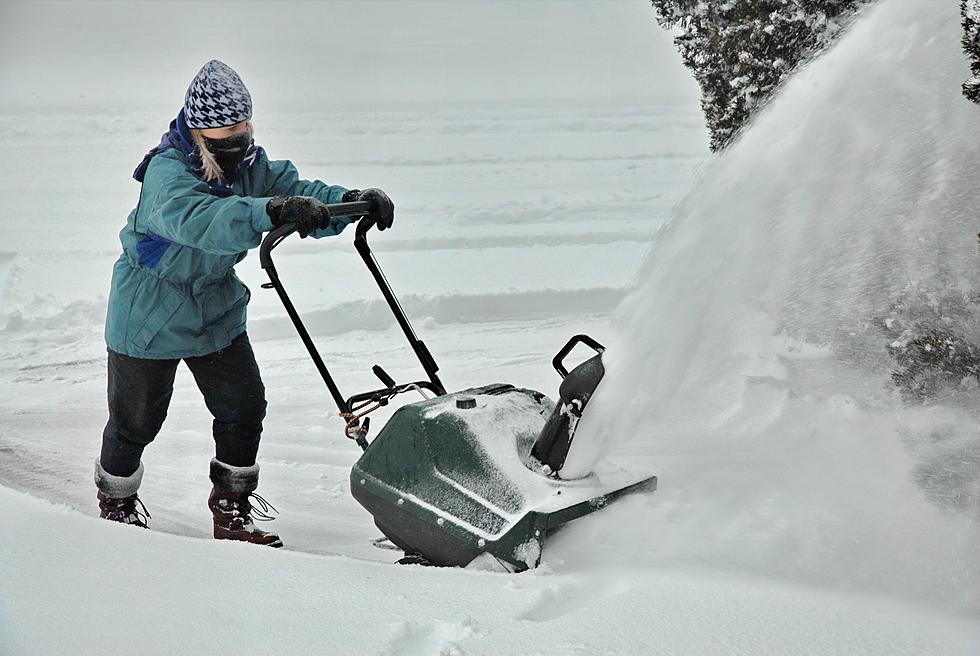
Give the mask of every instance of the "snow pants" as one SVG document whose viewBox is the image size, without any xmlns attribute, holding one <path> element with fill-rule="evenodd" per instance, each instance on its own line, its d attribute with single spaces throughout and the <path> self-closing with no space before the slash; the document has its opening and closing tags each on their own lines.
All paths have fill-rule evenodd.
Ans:
<svg viewBox="0 0 980 656">
<path fill-rule="evenodd" d="M 135 358 L 108 350 L 108 394 L 109 420 L 104 430 L 100 459 L 101 467 L 112 476 L 131 476 L 139 467 L 143 450 L 158 435 L 166 416 L 172 396 L 176 370 L 181 360 L 168 360 Z M 247 334 L 243 333 L 224 349 L 208 355 L 183 359 L 192 373 L 212 416 L 216 459 L 228 465 L 245 467 L 254 465 L 266 410 L 265 391 Z"/>
</svg>

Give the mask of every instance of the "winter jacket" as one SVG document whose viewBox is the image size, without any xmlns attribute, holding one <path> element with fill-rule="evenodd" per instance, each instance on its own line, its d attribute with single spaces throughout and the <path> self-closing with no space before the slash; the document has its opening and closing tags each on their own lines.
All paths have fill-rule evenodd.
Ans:
<svg viewBox="0 0 980 656">
<path fill-rule="evenodd" d="M 288 161 L 270 161 L 261 146 L 254 149 L 249 165 L 243 167 L 229 188 L 211 185 L 202 179 L 195 163 L 194 152 L 182 147 L 167 147 L 167 139 L 141 163 L 143 184 L 138 205 L 130 214 L 120 235 L 123 251 L 113 270 L 105 333 L 107 346 L 113 351 L 137 358 L 174 359 L 204 355 L 223 349 L 245 330 L 246 308 L 251 293 L 235 274 L 234 268 L 273 226 L 265 207 L 272 196 L 313 196 L 325 203 L 340 202 L 346 188 L 300 179 L 294 165 Z M 329 227 L 314 234 L 316 238 L 340 233 L 350 220 L 336 218 Z"/>
</svg>

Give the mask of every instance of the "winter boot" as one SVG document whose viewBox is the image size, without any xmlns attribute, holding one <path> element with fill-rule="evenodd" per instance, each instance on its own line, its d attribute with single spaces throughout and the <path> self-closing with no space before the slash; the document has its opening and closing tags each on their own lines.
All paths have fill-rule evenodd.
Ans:
<svg viewBox="0 0 980 656">
<path fill-rule="evenodd" d="M 151 517 L 137 495 L 144 469 L 142 463 L 132 475 L 124 477 L 111 475 L 102 468 L 100 462 L 96 459 L 95 468 L 95 483 L 98 489 L 97 497 L 99 501 L 100 511 L 100 517 L 111 521 L 148 528 L 146 520 Z"/>
<path fill-rule="evenodd" d="M 249 467 L 238 467 L 225 464 L 213 458 L 210 465 L 210 478 L 214 485 L 209 498 L 209 506 L 214 516 L 214 538 L 235 540 L 275 547 L 282 547 L 282 542 L 276 533 L 260 530 L 254 525 L 253 520 L 266 521 L 274 519 L 267 513 L 276 509 L 254 492 L 257 487 L 259 468 L 257 464 Z M 253 506 L 252 499 L 259 505 L 258 509 Z"/>
</svg>

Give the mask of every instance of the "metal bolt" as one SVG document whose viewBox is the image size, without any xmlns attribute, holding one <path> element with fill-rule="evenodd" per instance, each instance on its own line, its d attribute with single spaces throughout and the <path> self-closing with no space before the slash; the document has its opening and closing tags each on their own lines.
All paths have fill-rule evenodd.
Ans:
<svg viewBox="0 0 980 656">
<path fill-rule="evenodd" d="M 456 398 L 456 407 L 459 409 L 471 409 L 476 407 L 476 398 L 469 396 L 462 396 Z"/>
<path fill-rule="evenodd" d="M 478 546 L 481 548 L 485 547 L 486 542 L 485 541 L 485 540 L 481 538 L 481 539 L 478 540 Z"/>
<path fill-rule="evenodd" d="M 552 472 L 552 468 L 548 465 L 544 465 L 542 468 L 542 472 L 545 476 L 549 476 Z"/>
<path fill-rule="evenodd" d="M 399 498 L 397 502 L 398 505 L 400 506 L 404 504 L 404 500 L 403 498 Z"/>
<path fill-rule="evenodd" d="M 540 530 L 536 530 L 535 533 L 535 537 L 540 537 Z"/>
<path fill-rule="evenodd" d="M 445 520 L 442 518 L 438 518 L 437 520 L 437 524 L 440 526 L 444 525 Z"/>
<path fill-rule="evenodd" d="M 362 478 L 361 480 L 360 478 L 360 485 L 362 486 L 366 485 L 366 480 Z"/>
</svg>

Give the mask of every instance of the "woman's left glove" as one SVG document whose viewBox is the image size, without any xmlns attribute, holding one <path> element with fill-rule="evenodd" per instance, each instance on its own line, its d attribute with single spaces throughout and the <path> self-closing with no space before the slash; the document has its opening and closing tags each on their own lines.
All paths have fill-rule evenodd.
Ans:
<svg viewBox="0 0 980 656">
<path fill-rule="evenodd" d="M 380 189 L 372 188 L 357 192 L 356 201 L 367 201 L 375 203 L 378 216 L 376 223 L 378 229 L 382 231 L 392 226 L 394 215 L 394 205 L 390 198 Z"/>
<path fill-rule="evenodd" d="M 267 203 L 266 210 L 273 224 L 278 227 L 287 224 L 295 224 L 301 238 L 305 238 L 310 234 L 318 230 L 327 228 L 330 224 L 330 214 L 327 206 L 315 198 L 302 196 L 294 196 L 290 197 L 275 197 Z"/>
</svg>

